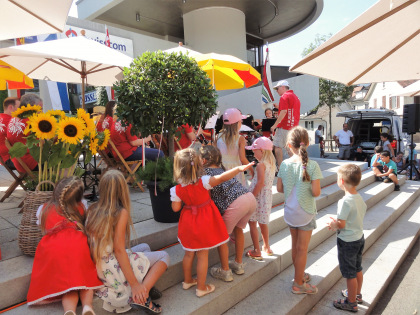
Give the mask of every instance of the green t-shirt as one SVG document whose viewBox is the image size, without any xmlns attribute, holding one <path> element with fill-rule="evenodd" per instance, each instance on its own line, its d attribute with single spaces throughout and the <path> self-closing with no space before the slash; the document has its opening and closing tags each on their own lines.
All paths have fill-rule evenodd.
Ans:
<svg viewBox="0 0 420 315">
<path fill-rule="evenodd" d="M 387 169 L 392 169 L 396 176 L 397 174 L 397 166 L 395 162 L 391 160 L 386 164 L 385 162 L 381 160 L 382 161 L 378 161 L 383 167 L 383 171 L 386 172 L 389 170 Z"/>
<path fill-rule="evenodd" d="M 353 195 L 346 195 L 338 201 L 337 219 L 343 220 L 347 221 L 346 222 L 345 228 L 341 229 L 337 231 L 337 237 L 346 242 L 350 242 L 359 240 L 363 235 L 363 221 L 366 211 L 367 207 L 362 197 L 358 194 Z"/>
<path fill-rule="evenodd" d="M 277 177 L 281 178 L 283 183 L 284 190 L 285 200 L 287 200 L 294 186 L 296 186 L 296 195 L 300 205 L 303 210 L 310 214 L 316 214 L 316 204 L 315 199 L 312 195 L 312 189 L 311 181 L 315 180 L 323 178 L 320 168 L 318 163 L 312 160 L 308 160 L 307 167 L 307 171 L 310 176 L 311 180 L 310 182 L 302 182 L 303 170 L 301 162 L 291 162 L 290 159 L 287 159 L 282 162 Z"/>
</svg>

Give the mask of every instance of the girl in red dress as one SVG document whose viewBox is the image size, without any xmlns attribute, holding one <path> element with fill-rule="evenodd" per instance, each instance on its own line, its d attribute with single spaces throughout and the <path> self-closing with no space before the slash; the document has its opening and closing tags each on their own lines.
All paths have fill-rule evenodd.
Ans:
<svg viewBox="0 0 420 315">
<path fill-rule="evenodd" d="M 202 176 L 203 170 L 202 163 L 197 153 L 192 149 L 189 148 L 176 152 L 174 162 L 174 179 L 179 185 L 171 188 L 171 198 L 173 211 L 177 212 L 182 210 L 178 227 L 178 239 L 185 251 L 183 262 L 184 280 L 182 285 L 185 290 L 197 284 L 196 295 L 201 297 L 214 291 L 216 286 L 210 284 L 206 284 L 206 278 L 208 266 L 208 253 L 209 249 L 217 247 L 227 242 L 229 238 L 226 227 L 218 209 L 210 197 L 208 190 L 232 178 L 238 174 L 252 167 L 253 163 L 236 167 L 219 175 L 213 176 Z M 192 267 L 195 254 L 197 255 L 197 279 L 192 279 Z"/>
<path fill-rule="evenodd" d="M 45 304 L 61 299 L 65 315 L 75 315 L 76 307 L 80 297 L 83 308 L 83 315 L 94 315 L 92 308 L 93 290 L 103 286 L 102 282 L 98 279 L 95 265 L 91 258 L 84 226 L 85 214 L 85 209 L 82 203 L 84 188 L 83 181 L 76 177 L 62 179 L 56 184 L 51 201 L 43 205 L 40 219 L 41 229 L 44 235 L 37 248 L 34 260 L 29 291 L 27 297 L 28 305 Z"/>
</svg>

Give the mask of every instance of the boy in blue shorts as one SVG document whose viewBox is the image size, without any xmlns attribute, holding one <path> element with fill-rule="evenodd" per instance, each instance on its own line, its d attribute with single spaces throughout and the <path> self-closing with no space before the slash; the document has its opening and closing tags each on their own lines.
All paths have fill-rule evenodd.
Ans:
<svg viewBox="0 0 420 315">
<path fill-rule="evenodd" d="M 361 262 L 365 242 L 363 232 L 363 221 L 367 207 L 363 199 L 358 193 L 356 188 L 361 180 L 361 171 L 359 167 L 353 164 L 345 164 L 338 169 L 337 176 L 337 183 L 340 188 L 345 191 L 345 195 L 338 203 L 337 220 L 333 219 L 327 224 L 330 230 L 337 231 L 337 245 L 339 265 L 342 275 L 347 281 L 347 288 L 341 292 L 346 298 L 345 300 L 341 299 L 333 302 L 334 307 L 343 310 L 354 312 L 358 312 L 358 304 L 363 303 L 361 291 L 363 280 L 363 276 Z"/>
<path fill-rule="evenodd" d="M 380 158 L 381 159 L 378 163 L 378 156 L 374 159 L 373 166 L 374 166 L 373 171 L 375 175 L 378 180 L 382 180 L 386 183 L 394 182 L 395 186 L 394 191 L 399 191 L 400 189 L 399 182 L 397 176 L 397 166 L 395 162 L 391 160 L 390 152 L 385 150 L 381 153 Z M 379 168 L 376 166 L 382 166 L 382 170 Z"/>
</svg>

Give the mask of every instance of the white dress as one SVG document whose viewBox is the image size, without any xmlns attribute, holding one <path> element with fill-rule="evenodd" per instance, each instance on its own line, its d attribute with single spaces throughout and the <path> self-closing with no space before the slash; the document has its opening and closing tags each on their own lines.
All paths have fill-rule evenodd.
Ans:
<svg viewBox="0 0 420 315">
<path fill-rule="evenodd" d="M 229 170 L 235 167 L 242 165 L 242 164 L 239 157 L 239 138 L 232 148 L 228 148 L 224 141 L 224 140 L 221 136 L 217 141 L 217 146 L 221 153 L 222 157 L 222 163 L 226 170 Z M 234 177 L 245 187 L 247 187 L 246 178 L 245 180 L 245 175 L 242 171 L 239 174 Z"/>
<path fill-rule="evenodd" d="M 256 197 L 257 202 L 257 206 L 256 210 L 252 216 L 251 215 L 250 221 L 257 221 L 262 224 L 268 224 L 272 206 L 272 188 L 275 175 L 275 166 L 271 167 L 267 164 L 265 164 L 266 167 L 265 172 L 264 185 L 260 192 Z M 249 190 L 252 192 L 256 185 L 258 180 L 257 173 L 255 171 Z"/>
</svg>

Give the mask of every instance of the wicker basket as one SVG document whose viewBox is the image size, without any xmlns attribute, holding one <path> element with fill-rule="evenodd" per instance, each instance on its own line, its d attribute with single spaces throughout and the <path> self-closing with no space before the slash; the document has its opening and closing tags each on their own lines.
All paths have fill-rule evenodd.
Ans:
<svg viewBox="0 0 420 315">
<path fill-rule="evenodd" d="M 51 191 L 39 191 L 40 185 L 44 183 L 50 183 L 54 188 L 54 183 L 49 181 L 45 181 L 39 183 L 34 191 L 27 191 L 24 201 L 23 215 L 19 229 L 18 240 L 18 244 L 22 252 L 27 255 L 34 256 L 37 246 L 40 241 L 42 237 L 42 233 L 40 227 L 36 224 L 37 220 L 36 213 L 40 205 L 44 204 L 52 198 L 53 192 Z"/>
</svg>

